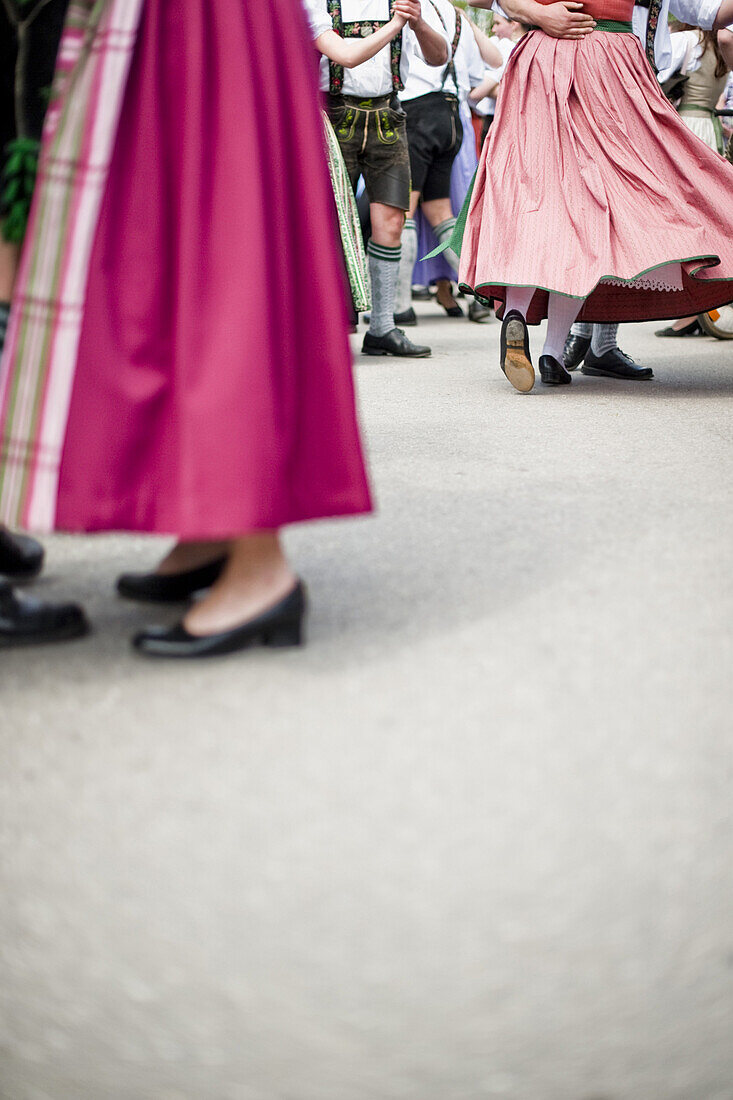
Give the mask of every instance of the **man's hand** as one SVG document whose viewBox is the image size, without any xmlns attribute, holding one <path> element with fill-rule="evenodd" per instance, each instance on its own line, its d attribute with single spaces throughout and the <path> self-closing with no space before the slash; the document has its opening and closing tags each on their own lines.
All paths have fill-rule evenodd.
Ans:
<svg viewBox="0 0 733 1100">
<path fill-rule="evenodd" d="M 535 22 L 551 37 L 568 39 L 580 39 L 593 31 L 596 25 L 595 20 L 583 12 L 583 4 L 574 0 L 558 0 L 558 2 L 546 5 L 536 5 L 543 10 L 535 14 Z"/>
<path fill-rule="evenodd" d="M 583 12 L 583 4 L 574 0 L 558 0 L 554 3 L 547 4 L 539 3 L 534 0 L 502 0 L 502 6 L 510 18 L 528 25 L 537 25 L 551 37 L 562 38 L 579 39 L 592 32 L 595 27 L 595 20 L 589 15 Z M 489 8 L 492 6 L 493 0 L 468 0 L 471 7 Z M 723 0 L 723 2 L 733 4 L 733 0 Z"/>
<path fill-rule="evenodd" d="M 422 16 L 422 12 L 420 0 L 394 0 L 393 7 L 393 14 L 401 18 L 404 18 L 405 22 L 409 22 L 410 26 L 414 29 L 419 22 Z"/>
</svg>

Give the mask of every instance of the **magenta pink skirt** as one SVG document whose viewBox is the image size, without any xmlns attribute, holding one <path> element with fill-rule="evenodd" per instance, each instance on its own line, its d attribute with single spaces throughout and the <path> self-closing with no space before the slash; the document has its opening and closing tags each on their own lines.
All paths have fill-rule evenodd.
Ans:
<svg viewBox="0 0 733 1100">
<path fill-rule="evenodd" d="M 480 162 L 461 252 L 461 282 L 486 296 L 504 301 L 507 286 L 538 287 L 527 319 L 535 323 L 547 314 L 547 290 L 587 299 L 579 318 L 590 321 L 621 321 L 672 318 L 694 314 L 733 300 L 733 168 L 694 136 L 662 94 L 639 43 L 632 34 L 597 31 L 581 41 L 557 40 L 535 30 L 515 49 L 503 80 L 497 114 Z"/>
<path fill-rule="evenodd" d="M 314 58 L 299 0 L 146 0 L 92 257 L 84 321 L 61 471 L 57 527 L 73 531 L 124 530 L 174 534 L 183 538 L 222 538 L 308 519 L 369 511 L 370 499 L 358 430 L 346 315 L 346 294 L 334 225 L 333 200 L 323 148 Z"/>
</svg>

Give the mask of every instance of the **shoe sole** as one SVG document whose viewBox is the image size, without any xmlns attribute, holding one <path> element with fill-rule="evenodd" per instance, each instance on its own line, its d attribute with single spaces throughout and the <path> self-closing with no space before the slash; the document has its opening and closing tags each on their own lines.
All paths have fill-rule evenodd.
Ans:
<svg viewBox="0 0 733 1100">
<path fill-rule="evenodd" d="M 535 382 L 535 374 L 529 354 L 527 326 L 520 320 L 512 319 L 504 327 L 502 333 L 502 353 L 501 368 L 511 385 L 519 392 L 528 393 L 533 389 Z"/>
<path fill-rule="evenodd" d="M 541 377 L 542 384 L 550 386 L 557 386 L 570 385 L 573 379 L 569 378 L 559 378 L 550 376 L 546 377 Z"/>
<path fill-rule="evenodd" d="M 399 358 L 428 358 L 432 355 L 431 351 L 403 354 L 391 352 L 381 349 L 374 349 L 362 348 L 362 354 L 370 356 L 383 356 Z"/>
<path fill-rule="evenodd" d="M 89 624 L 75 624 L 42 637 L 32 635 L 34 634 L 10 636 L 0 634 L 0 648 L 10 649 L 44 645 L 49 645 L 74 641 L 88 636 L 91 631 Z"/>
<path fill-rule="evenodd" d="M 637 374 L 631 376 L 593 367 L 583 366 L 580 373 L 589 376 L 594 376 L 607 377 L 623 381 L 648 381 L 653 380 L 653 372 L 646 374 Z"/>
</svg>

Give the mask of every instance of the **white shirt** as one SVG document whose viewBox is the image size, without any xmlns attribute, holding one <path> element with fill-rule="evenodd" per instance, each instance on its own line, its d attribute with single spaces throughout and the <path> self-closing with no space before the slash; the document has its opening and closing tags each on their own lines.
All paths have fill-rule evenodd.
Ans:
<svg viewBox="0 0 733 1100">
<path fill-rule="evenodd" d="M 389 94 L 392 90 L 391 43 L 368 61 L 352 69 L 344 68 L 343 94 L 360 98 L 371 98 Z M 341 0 L 343 22 L 376 21 L 387 22 L 391 19 L 390 0 Z M 402 31 L 401 77 L 403 84 L 407 82 L 411 67 L 418 61 L 425 65 L 417 38 L 408 25 Z M 303 0 L 314 39 L 333 27 L 326 0 Z M 329 61 L 324 56 L 321 60 L 321 90 L 328 91 L 330 83 Z M 420 0 L 423 16 L 432 27 L 433 20 L 439 22 L 433 10 L 431 20 L 428 14 L 430 7 L 428 0 Z"/>
<path fill-rule="evenodd" d="M 673 40 L 682 37 L 682 34 L 671 35 L 668 24 L 668 18 L 670 13 L 680 21 L 707 30 L 712 29 L 720 6 L 720 0 L 663 0 L 655 40 L 655 60 L 661 83 L 678 70 L 684 59 L 684 52 L 681 58 L 682 43 L 675 44 Z M 645 48 L 648 9 L 635 5 L 632 18 L 634 32 Z"/>
<path fill-rule="evenodd" d="M 447 63 L 439 66 L 430 66 L 422 59 L 416 58 L 410 66 L 404 89 L 400 94 L 400 99 L 404 101 L 413 99 L 423 95 L 442 90 L 454 95 L 458 95 L 458 89 L 450 73 L 443 79 Z M 459 16 L 457 11 L 448 0 L 428 0 L 424 7 L 424 14 L 429 26 L 445 39 L 450 52 L 452 46 Z"/>
<path fill-rule="evenodd" d="M 502 65 L 496 68 L 486 68 L 482 77 L 491 77 L 497 84 L 501 80 L 510 56 L 517 44 L 510 39 L 491 36 L 491 40 L 501 53 L 504 59 Z M 478 115 L 487 116 L 495 114 L 496 106 L 496 99 L 492 97 L 486 97 L 472 107 Z"/>
</svg>

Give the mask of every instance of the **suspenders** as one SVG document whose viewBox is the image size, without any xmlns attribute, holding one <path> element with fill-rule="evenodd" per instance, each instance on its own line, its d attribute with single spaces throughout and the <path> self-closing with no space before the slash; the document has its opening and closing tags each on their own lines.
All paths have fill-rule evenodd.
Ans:
<svg viewBox="0 0 733 1100">
<path fill-rule="evenodd" d="M 457 95 L 459 90 L 455 64 L 455 58 L 462 31 L 462 16 L 456 8 L 455 13 L 455 33 L 452 43 L 450 57 L 442 76 L 441 90 L 443 89 L 448 78 L 450 76 L 454 83 Z M 444 30 L 447 31 L 445 20 L 442 14 L 434 0 L 430 0 L 431 4 L 437 15 Z"/>
<path fill-rule="evenodd" d="M 648 11 L 648 16 L 645 45 L 645 52 L 655 74 L 658 72 L 656 64 L 655 46 L 656 34 L 662 4 L 662 0 L 649 0 Z"/>
</svg>

